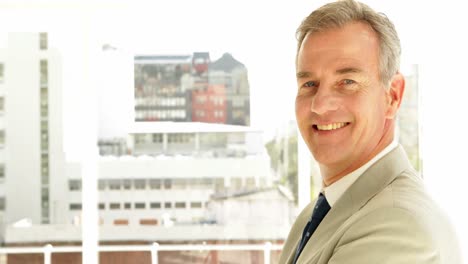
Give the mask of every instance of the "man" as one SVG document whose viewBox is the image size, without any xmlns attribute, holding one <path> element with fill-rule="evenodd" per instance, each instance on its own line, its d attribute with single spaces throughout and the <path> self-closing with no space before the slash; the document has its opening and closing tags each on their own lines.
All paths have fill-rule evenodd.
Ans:
<svg viewBox="0 0 468 264">
<path fill-rule="evenodd" d="M 300 132 L 309 149 L 319 164 L 324 186 L 319 197 L 305 208 L 294 223 L 283 249 L 279 263 L 355 264 L 398 263 L 419 264 L 423 263 L 454 264 L 462 263 L 455 235 L 446 218 L 424 190 L 423 183 L 410 164 L 403 149 L 394 140 L 395 118 L 404 93 L 405 81 L 399 70 L 400 42 L 394 26 L 387 17 L 354 0 L 345 0 L 328 4 L 311 13 L 298 28 L 298 46 L 296 62 L 297 78 L 296 116 Z"/>
</svg>

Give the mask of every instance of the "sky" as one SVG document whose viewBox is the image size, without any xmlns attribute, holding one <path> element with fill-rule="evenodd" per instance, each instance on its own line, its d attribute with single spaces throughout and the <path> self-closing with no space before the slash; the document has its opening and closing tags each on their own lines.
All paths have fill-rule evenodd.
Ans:
<svg viewBox="0 0 468 264">
<path fill-rule="evenodd" d="M 190 1 L 0 1 L 0 23 L 2 32 L 27 31 L 48 31 L 51 45 L 56 45 L 63 55 L 64 123 L 65 150 L 80 155 L 80 150 L 92 146 L 84 144 L 86 138 L 91 138 L 97 134 L 97 85 L 101 48 L 103 44 L 111 44 L 123 52 L 148 53 L 191 53 L 195 51 L 210 51 L 213 59 L 227 51 L 248 67 L 251 92 L 251 122 L 253 126 L 263 128 L 269 133 L 294 118 L 294 99 L 296 86 L 294 75 L 295 38 L 294 33 L 302 18 L 326 1 L 216 1 L 212 0 Z M 420 65 L 420 85 L 422 105 L 422 151 L 425 181 L 428 188 L 435 198 L 451 216 L 459 231 L 464 246 L 468 247 L 467 214 L 459 209 L 461 203 L 468 200 L 466 189 L 468 173 L 465 168 L 465 153 L 468 147 L 466 113 L 467 83 L 466 79 L 467 43 L 464 25 L 468 24 L 462 1 L 387 1 L 365 1 L 372 7 L 385 13 L 395 24 L 403 46 L 402 67 L 415 63 Z M 0 38 L 0 45 L 5 39 Z"/>
</svg>

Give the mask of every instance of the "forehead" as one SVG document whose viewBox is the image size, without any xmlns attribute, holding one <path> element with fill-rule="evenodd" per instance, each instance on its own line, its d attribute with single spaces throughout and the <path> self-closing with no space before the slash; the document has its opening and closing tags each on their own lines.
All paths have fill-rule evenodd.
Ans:
<svg viewBox="0 0 468 264">
<path fill-rule="evenodd" d="M 351 22 L 339 28 L 328 29 L 323 31 L 310 33 L 306 35 L 298 52 L 297 61 L 297 67 L 299 71 L 309 67 L 317 68 L 346 66 L 348 64 L 353 64 L 354 66 L 369 67 L 377 67 L 379 48 L 379 42 L 377 34 L 368 24 L 360 22 Z"/>
</svg>

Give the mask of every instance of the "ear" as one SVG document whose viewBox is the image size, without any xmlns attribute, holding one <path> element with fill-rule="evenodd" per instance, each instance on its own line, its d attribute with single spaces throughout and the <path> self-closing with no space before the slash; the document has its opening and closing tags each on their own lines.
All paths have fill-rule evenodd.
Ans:
<svg viewBox="0 0 468 264">
<path fill-rule="evenodd" d="M 394 119 L 399 108 L 401 104 L 404 92 L 405 86 L 405 80 L 403 75 L 399 72 L 397 72 L 392 78 L 390 85 L 390 86 L 386 92 L 387 105 L 387 109 L 386 118 L 390 119 Z"/>
</svg>

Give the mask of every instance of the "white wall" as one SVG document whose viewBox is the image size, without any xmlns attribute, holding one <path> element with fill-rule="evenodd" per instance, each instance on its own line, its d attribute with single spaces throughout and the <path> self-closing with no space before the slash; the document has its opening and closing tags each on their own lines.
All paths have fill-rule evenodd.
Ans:
<svg viewBox="0 0 468 264">
<path fill-rule="evenodd" d="M 39 34 L 18 33 L 9 35 L 7 56 L 5 60 L 5 76 L 4 80 L 5 86 L 5 158 L 6 164 L 5 168 L 6 174 L 5 182 L 6 186 L 6 222 L 9 223 L 24 218 L 30 218 L 35 223 L 40 223 L 41 219 L 40 168 L 40 139 L 39 76 Z"/>
</svg>

